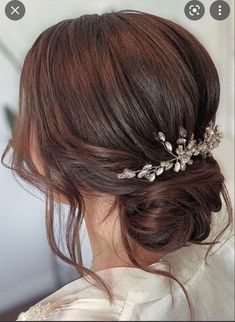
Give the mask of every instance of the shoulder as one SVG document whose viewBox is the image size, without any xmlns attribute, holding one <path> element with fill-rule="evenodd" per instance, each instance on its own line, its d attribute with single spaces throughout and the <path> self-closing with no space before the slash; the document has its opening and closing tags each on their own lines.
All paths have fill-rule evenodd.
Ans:
<svg viewBox="0 0 235 322">
<path fill-rule="evenodd" d="M 94 299 L 89 298 L 85 299 L 76 299 L 68 301 L 64 300 L 57 301 L 53 303 L 40 303 L 33 306 L 27 311 L 21 313 L 18 317 L 16 321 L 39 321 L 43 320 L 48 321 L 87 321 L 91 320 L 98 321 L 104 320 L 111 321 L 118 320 L 121 313 L 125 304 L 123 300 L 114 300 L 112 304 L 106 299 Z"/>
</svg>

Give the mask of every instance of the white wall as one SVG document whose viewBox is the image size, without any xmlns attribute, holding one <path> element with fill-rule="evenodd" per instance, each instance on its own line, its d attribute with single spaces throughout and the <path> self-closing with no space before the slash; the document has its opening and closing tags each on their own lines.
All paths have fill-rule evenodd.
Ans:
<svg viewBox="0 0 235 322">
<path fill-rule="evenodd" d="M 233 171 L 233 146 L 232 142 L 234 137 L 233 90 L 234 85 L 233 76 L 234 67 L 233 62 L 234 49 L 233 34 L 233 0 L 227 1 L 231 7 L 231 16 L 224 21 L 215 21 L 209 14 L 209 6 L 213 1 L 203 1 L 206 8 L 205 16 L 200 21 L 192 21 L 184 16 L 184 7 L 187 1 L 179 0 L 148 0 L 144 1 L 126 0 L 101 0 L 97 1 L 59 0 L 41 1 L 22 0 L 26 8 L 26 13 L 23 19 L 16 21 L 9 20 L 5 15 L 4 10 L 7 0 L 1 0 L 0 5 L 0 39 L 14 54 L 17 60 L 22 64 L 24 56 L 39 33 L 47 27 L 63 19 L 74 17 L 87 13 L 102 13 L 109 10 L 128 9 L 136 9 L 156 14 L 175 21 L 182 25 L 196 35 L 206 47 L 211 55 L 217 67 L 221 82 L 221 99 L 218 114 L 217 121 L 226 138 L 216 152 L 225 172 L 225 176 L 231 192 L 233 191 L 233 184 L 231 178 Z M 0 300 L 0 312 L 10 307 L 51 290 L 58 286 L 57 276 L 61 277 L 61 270 L 55 272 L 55 263 L 47 244 L 44 223 L 44 205 L 42 201 L 32 196 L 21 188 L 13 178 L 11 172 L 0 165 Z M 3 117 L 2 108 L 3 104 L 9 104 L 17 108 L 19 74 L 0 52 L 0 154 L 11 135 Z M 88 239 L 85 235 L 83 252 L 86 266 L 90 266 L 90 247 Z M 71 279 L 74 271 L 63 265 L 62 280 Z"/>
</svg>

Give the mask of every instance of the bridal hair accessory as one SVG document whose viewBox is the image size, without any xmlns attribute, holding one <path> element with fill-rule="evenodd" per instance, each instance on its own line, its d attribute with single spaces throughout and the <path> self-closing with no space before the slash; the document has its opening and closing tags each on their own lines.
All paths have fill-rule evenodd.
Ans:
<svg viewBox="0 0 235 322">
<path fill-rule="evenodd" d="M 172 144 L 166 140 L 166 135 L 162 132 L 154 133 L 154 138 L 162 144 L 166 151 L 174 157 L 169 160 L 161 161 L 159 165 L 155 166 L 151 164 L 145 164 L 142 169 L 134 171 L 126 168 L 122 172 L 117 174 L 118 179 L 127 178 L 132 178 L 136 176 L 136 174 L 139 179 L 144 177 L 151 182 L 155 180 L 157 176 L 161 175 L 165 171 L 171 169 L 173 166 L 175 172 L 184 171 L 186 168 L 186 164 L 193 164 L 192 156 L 196 156 L 201 154 L 203 158 L 213 155 L 210 152 L 220 144 L 220 140 L 223 136 L 223 133 L 218 131 L 218 125 L 214 126 L 211 121 L 205 129 L 204 140 L 199 139 L 199 140 L 194 139 L 194 133 L 188 141 L 187 136 L 187 131 L 182 127 L 180 127 L 179 132 L 179 136 L 176 142 L 178 146 L 175 150 L 175 153 L 172 152 L 173 150 Z"/>
</svg>

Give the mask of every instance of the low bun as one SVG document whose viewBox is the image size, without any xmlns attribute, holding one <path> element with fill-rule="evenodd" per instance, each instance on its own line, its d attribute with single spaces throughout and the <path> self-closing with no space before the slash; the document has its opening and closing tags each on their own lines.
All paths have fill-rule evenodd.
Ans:
<svg viewBox="0 0 235 322">
<path fill-rule="evenodd" d="M 121 196 L 121 201 L 125 211 L 125 223 L 128 235 L 146 249 L 160 251 L 173 252 L 188 243 L 196 243 L 201 242 L 209 236 L 211 228 L 212 213 L 220 211 L 222 204 L 220 192 L 222 191 L 224 178 L 217 162 L 213 157 L 203 159 L 198 158 L 192 165 L 188 166 L 185 172 L 167 174 L 168 178 L 162 175 L 157 181 L 148 185 L 144 190 L 136 192 L 130 195 Z"/>
</svg>

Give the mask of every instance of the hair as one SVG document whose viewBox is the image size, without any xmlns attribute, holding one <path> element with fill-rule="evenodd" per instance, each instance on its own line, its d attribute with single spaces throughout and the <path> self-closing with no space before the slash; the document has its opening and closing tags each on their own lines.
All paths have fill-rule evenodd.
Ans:
<svg viewBox="0 0 235 322">
<path fill-rule="evenodd" d="M 52 251 L 64 261 L 74 266 L 81 276 L 89 275 L 104 289 L 112 302 L 112 293 L 100 276 L 83 266 L 79 230 L 84 214 L 84 201 L 82 193 L 95 191 L 115 195 L 115 201 L 109 212 L 118 206 L 123 244 L 132 263 L 143 270 L 171 278 L 181 286 L 189 304 L 191 317 L 193 317 L 192 305 L 184 285 L 169 272 L 143 265 L 136 259 L 132 251 L 134 242 L 149 251 L 171 253 L 189 244 L 210 244 L 207 254 L 232 222 L 232 205 L 224 181 L 224 177 L 216 160 L 211 156 L 205 159 L 199 155 L 193 157 L 193 164 L 187 167 L 186 171 L 166 171 L 153 182 L 136 178 L 118 180 L 117 173 L 125 168 L 137 170 L 147 162 L 154 164 L 170 158 L 162 145 L 153 138 L 152 132 L 163 131 L 170 142 L 176 142 L 180 125 L 186 128 L 189 138 L 193 132 L 195 137 L 201 140 L 209 122 L 215 120 L 220 94 L 220 84 L 216 68 L 207 51 L 194 35 L 176 23 L 155 15 L 135 10 L 122 10 L 115 12 L 83 15 L 75 19 L 64 20 L 48 28 L 40 34 L 26 55 L 20 79 L 19 102 L 19 114 L 13 130 L 13 135 L 2 156 L 2 163 L 11 169 L 21 178 L 46 194 L 46 221 L 48 241 Z M 60 249 L 55 236 L 55 194 L 63 196 L 69 205 L 65 236 L 68 255 Z M 211 243 L 202 242 L 210 235 L 212 214 L 221 210 L 224 199 L 228 215 L 228 222 Z M 32 159 L 32 137 L 35 139 L 44 174 L 38 172 Z M 12 146 L 13 150 L 10 167 L 3 163 L 5 156 Z"/>
</svg>

